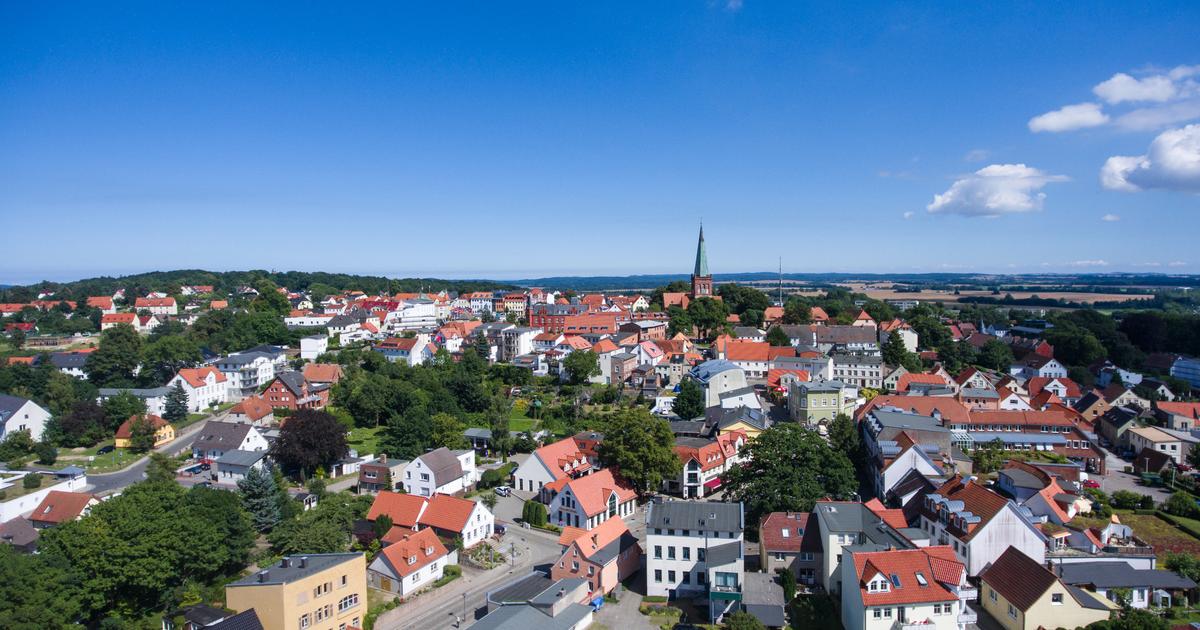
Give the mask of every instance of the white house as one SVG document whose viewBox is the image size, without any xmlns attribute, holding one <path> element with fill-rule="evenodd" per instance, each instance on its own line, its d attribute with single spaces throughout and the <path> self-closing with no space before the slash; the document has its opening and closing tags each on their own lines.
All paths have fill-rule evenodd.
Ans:
<svg viewBox="0 0 1200 630">
<path fill-rule="evenodd" d="M 481 501 L 474 501 L 444 494 L 437 494 L 429 499 L 418 520 L 418 528 L 433 528 L 438 535 L 451 539 L 458 537 L 462 539 L 464 548 L 470 548 L 482 542 L 494 533 L 494 516 Z"/>
<path fill-rule="evenodd" d="M 182 369 L 167 383 L 166 387 L 173 388 L 180 384 L 188 397 L 188 412 L 197 413 L 206 409 L 229 401 L 229 381 L 225 374 L 213 367 L 207 366 L 200 368 L 188 368 Z"/>
<path fill-rule="evenodd" d="M 717 359 L 704 362 L 697 365 L 689 372 L 689 376 L 700 384 L 705 390 L 705 407 L 722 406 L 722 399 L 723 395 L 748 389 L 745 371 L 730 361 Z"/>
<path fill-rule="evenodd" d="M 176 302 L 173 297 L 147 297 L 135 299 L 134 309 L 139 312 L 144 310 L 155 316 L 175 315 L 179 314 Z"/>
<path fill-rule="evenodd" d="M 274 380 L 277 371 L 281 371 L 287 366 L 287 356 L 281 349 L 270 346 L 260 346 L 249 350 L 232 354 L 216 360 L 216 368 L 228 378 L 229 400 L 239 400 L 247 396 L 253 395 L 262 387 Z"/>
<path fill-rule="evenodd" d="M 615 477 L 611 470 L 606 469 L 593 474 L 574 479 L 564 479 L 562 488 L 551 501 L 548 510 L 550 522 L 560 527 L 573 527 L 590 531 L 612 517 L 620 518 L 633 514 L 636 508 L 636 493 L 632 486 L 622 479 Z"/>
<path fill-rule="evenodd" d="M 225 453 L 236 450 L 248 452 L 267 452 L 269 444 L 262 432 L 251 424 L 215 421 L 207 421 L 199 432 L 192 445 L 193 457 L 215 459 L 222 457 Z"/>
<path fill-rule="evenodd" d="M 50 418 L 50 412 L 28 399 L 0 393 L 0 440 L 2 440 L 12 432 L 24 430 L 28 430 L 32 439 L 36 441 L 41 440 L 46 424 Z"/>
<path fill-rule="evenodd" d="M 451 451 L 443 446 L 413 459 L 405 468 L 403 482 L 406 493 L 418 496 L 430 497 L 436 494 L 452 495 L 465 491 L 479 479 L 475 463 L 475 454 L 473 450 Z"/>
<path fill-rule="evenodd" d="M 737 610 L 743 587 L 744 561 L 744 516 L 742 503 L 666 501 L 648 504 L 646 516 L 646 580 L 647 596 L 678 598 L 696 597 L 709 599 L 709 622 L 718 622 L 723 615 Z"/>
<path fill-rule="evenodd" d="M 1014 547 L 1040 564 L 1044 563 L 1047 539 L 1034 524 L 1027 512 L 1012 501 L 975 482 L 974 478 L 964 479 L 956 476 L 925 497 L 920 516 L 920 528 L 930 536 L 931 544 L 948 545 L 953 549 L 957 558 L 966 565 L 969 576 L 976 576 L 1010 547 Z"/>
<path fill-rule="evenodd" d="M 533 494 L 538 493 L 546 486 L 560 479 L 585 475 L 595 470 L 599 465 L 596 449 L 603 436 L 599 434 L 583 432 L 538 448 L 513 472 L 517 491 Z"/>
<path fill-rule="evenodd" d="M 845 630 L 890 630 L 897 628 L 919 627 L 923 630 L 963 630 L 977 619 L 965 604 L 977 594 L 977 590 L 968 584 L 963 564 L 956 560 L 953 550 L 943 545 L 922 548 L 875 551 L 848 549 L 842 563 L 841 617 Z"/>
<path fill-rule="evenodd" d="M 165 412 L 165 405 L 166 397 L 172 389 L 168 387 L 157 387 L 159 388 L 139 389 L 103 388 L 99 389 L 99 402 L 103 402 L 112 397 L 127 392 L 143 401 L 146 406 L 146 413 L 153 415 L 162 416 Z"/>
<path fill-rule="evenodd" d="M 371 587 L 402 598 L 408 597 L 443 577 L 445 566 L 457 563 L 457 552 L 447 550 L 431 528 L 415 532 L 398 530 L 385 536 L 383 540 L 387 545 L 368 566 L 367 573 L 368 583 Z"/>
<path fill-rule="evenodd" d="M 315 336 L 303 337 L 300 341 L 300 357 L 305 360 L 314 361 L 321 355 L 327 352 L 328 346 L 328 337 L 323 335 L 313 335 Z"/>
</svg>

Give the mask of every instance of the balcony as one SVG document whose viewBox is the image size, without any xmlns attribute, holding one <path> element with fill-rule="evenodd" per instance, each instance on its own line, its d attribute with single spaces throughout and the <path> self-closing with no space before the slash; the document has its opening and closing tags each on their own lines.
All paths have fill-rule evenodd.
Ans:
<svg viewBox="0 0 1200 630">
<path fill-rule="evenodd" d="M 709 600 L 741 601 L 742 595 L 740 585 L 725 586 L 713 584 L 709 586 Z"/>
<path fill-rule="evenodd" d="M 963 612 L 958 615 L 957 620 L 958 624 L 978 624 L 978 614 L 974 611 L 966 607 Z"/>
<path fill-rule="evenodd" d="M 897 630 L 934 630 L 937 626 L 930 621 L 914 622 L 901 622 L 897 621 L 894 627 Z"/>
<path fill-rule="evenodd" d="M 960 600 L 975 600 L 979 597 L 978 589 L 968 585 L 969 586 L 953 587 L 950 588 L 951 592 Z"/>
</svg>

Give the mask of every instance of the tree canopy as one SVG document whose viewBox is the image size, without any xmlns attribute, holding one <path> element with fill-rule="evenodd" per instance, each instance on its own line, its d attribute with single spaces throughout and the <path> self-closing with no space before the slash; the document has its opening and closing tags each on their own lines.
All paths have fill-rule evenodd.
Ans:
<svg viewBox="0 0 1200 630">
<path fill-rule="evenodd" d="M 632 408 L 623 410 L 607 422 L 603 441 L 599 448 L 599 455 L 605 466 L 616 468 L 641 496 L 658 489 L 664 480 L 675 478 L 681 470 L 681 465 L 674 451 L 674 436 L 665 420 L 653 416 L 645 409 Z"/>
</svg>

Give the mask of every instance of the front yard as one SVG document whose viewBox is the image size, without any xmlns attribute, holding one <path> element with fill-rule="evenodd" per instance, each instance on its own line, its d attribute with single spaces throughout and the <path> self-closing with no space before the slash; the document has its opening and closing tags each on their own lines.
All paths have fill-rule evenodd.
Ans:
<svg viewBox="0 0 1200 630">
<path fill-rule="evenodd" d="M 1135 535 L 1152 545 L 1161 559 L 1169 552 L 1195 555 L 1200 554 L 1200 540 L 1153 514 L 1136 514 L 1131 511 L 1120 510 L 1115 512 L 1121 522 L 1133 528 Z M 1108 523 L 1107 519 L 1090 518 L 1080 516 L 1072 520 L 1072 525 L 1102 528 Z M 1185 519 L 1179 519 L 1200 530 L 1200 521 Z"/>
</svg>

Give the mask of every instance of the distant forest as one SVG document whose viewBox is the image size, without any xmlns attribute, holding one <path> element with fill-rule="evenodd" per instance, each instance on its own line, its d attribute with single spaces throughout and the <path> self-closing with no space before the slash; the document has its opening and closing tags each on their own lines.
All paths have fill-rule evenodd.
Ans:
<svg viewBox="0 0 1200 630">
<path fill-rule="evenodd" d="M 111 295 L 119 289 L 125 289 L 135 297 L 154 291 L 178 295 L 181 286 L 196 285 L 213 285 L 216 295 L 225 295 L 243 286 L 253 287 L 264 280 L 293 291 L 308 290 L 324 295 L 347 290 L 360 290 L 367 293 L 426 292 L 448 291 L 461 292 L 515 289 L 516 285 L 486 280 L 468 280 L 456 281 L 428 278 L 411 278 L 395 279 L 383 277 L 319 272 L 272 272 L 261 270 L 218 272 L 199 270 L 178 270 L 174 271 L 159 271 L 119 277 L 106 276 L 67 282 L 43 282 L 31 285 L 0 288 L 0 302 L 27 302 L 37 298 L 39 293 L 54 293 L 57 299 L 82 300 L 88 296 Z"/>
</svg>

